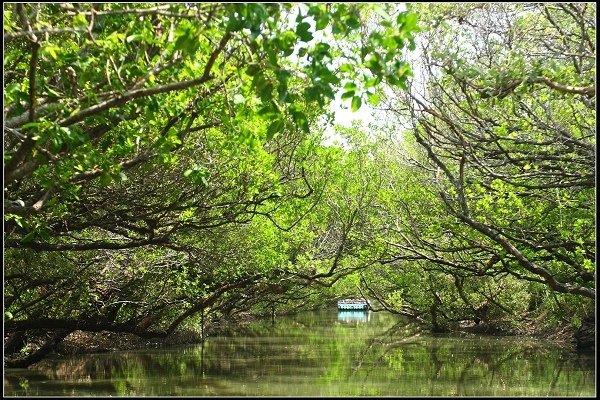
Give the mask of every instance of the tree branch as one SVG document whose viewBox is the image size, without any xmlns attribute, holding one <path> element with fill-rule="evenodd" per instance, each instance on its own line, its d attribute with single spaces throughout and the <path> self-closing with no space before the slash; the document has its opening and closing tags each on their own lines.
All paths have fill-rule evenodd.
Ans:
<svg viewBox="0 0 600 400">
<path fill-rule="evenodd" d="M 85 109 L 72 116 L 67 118 L 60 122 L 60 126 L 69 126 L 82 121 L 87 117 L 98 114 L 108 109 L 122 106 L 127 102 L 136 98 L 147 97 L 158 94 L 185 89 L 202 84 L 212 79 L 211 70 L 217 57 L 224 49 L 232 35 L 229 31 L 222 38 L 217 49 L 211 55 L 205 66 L 203 75 L 199 78 L 179 82 L 175 82 L 154 87 L 131 90 L 118 97 L 110 99 L 104 102 Z"/>
</svg>

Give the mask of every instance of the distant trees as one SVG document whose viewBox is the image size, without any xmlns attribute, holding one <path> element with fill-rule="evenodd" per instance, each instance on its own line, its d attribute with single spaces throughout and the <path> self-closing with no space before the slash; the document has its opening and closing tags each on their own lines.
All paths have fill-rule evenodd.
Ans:
<svg viewBox="0 0 600 400">
<path fill-rule="evenodd" d="M 486 320 L 495 312 L 516 321 L 541 312 L 557 313 L 576 328 L 592 310 L 595 297 L 595 151 L 596 147 L 595 78 L 595 4 L 489 4 L 439 5 L 411 5 L 425 28 L 419 39 L 420 57 L 412 63 L 415 74 L 408 91 L 389 96 L 385 103 L 403 123 L 410 125 L 410 134 L 417 146 L 411 157 L 425 190 L 420 199 L 412 194 L 399 211 L 405 228 L 392 244 L 397 249 L 395 278 L 391 280 L 399 295 L 398 304 L 426 304 L 432 315 L 437 315 L 436 324 L 464 319 Z M 414 268 L 428 272 L 425 276 L 417 272 L 419 288 L 427 287 L 425 293 L 413 291 L 409 278 Z M 443 210 L 432 204 L 431 195 L 440 200 Z"/>
</svg>

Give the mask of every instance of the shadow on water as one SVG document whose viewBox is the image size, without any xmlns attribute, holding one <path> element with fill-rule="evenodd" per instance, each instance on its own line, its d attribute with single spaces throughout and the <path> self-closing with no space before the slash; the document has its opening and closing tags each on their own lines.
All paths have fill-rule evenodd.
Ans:
<svg viewBox="0 0 600 400">
<path fill-rule="evenodd" d="M 391 315 L 366 311 L 336 311 L 331 310 L 278 318 L 274 325 L 270 320 L 253 323 L 246 331 L 227 336 L 211 337 L 202 345 L 85 355 L 45 360 L 31 369 L 5 369 L 4 387 L 6 396 L 86 396 L 93 395 L 134 396 L 138 395 L 183 396 L 273 395 L 316 396 L 591 396 L 595 394 L 595 355 L 571 353 L 549 343 L 505 337 L 484 337 L 461 335 L 427 335 L 416 325 Z"/>
</svg>

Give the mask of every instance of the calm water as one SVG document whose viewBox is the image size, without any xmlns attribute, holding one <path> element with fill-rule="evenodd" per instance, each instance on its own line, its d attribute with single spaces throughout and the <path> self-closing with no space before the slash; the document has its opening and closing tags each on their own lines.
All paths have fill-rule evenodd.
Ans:
<svg viewBox="0 0 600 400">
<path fill-rule="evenodd" d="M 270 321 L 254 323 L 246 333 L 231 337 L 210 337 L 204 345 L 98 354 L 47 360 L 32 369 L 5 369 L 4 374 L 5 396 L 301 396 L 595 396 L 595 353 L 577 354 L 562 350 L 550 343 L 526 339 L 462 336 L 433 336 L 419 333 L 417 328 L 402 322 L 390 314 L 355 312 L 340 313 L 334 310 L 304 313 L 291 317 L 279 317 L 273 326 Z"/>
</svg>

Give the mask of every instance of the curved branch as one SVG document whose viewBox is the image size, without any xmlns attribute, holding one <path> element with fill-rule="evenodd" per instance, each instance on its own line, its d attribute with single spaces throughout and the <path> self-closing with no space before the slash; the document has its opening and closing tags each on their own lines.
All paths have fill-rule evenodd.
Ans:
<svg viewBox="0 0 600 400">
<path fill-rule="evenodd" d="M 595 300 L 595 290 L 585 287 L 572 285 L 558 281 L 554 275 L 546 269 L 532 262 L 511 243 L 507 240 L 499 233 L 494 231 L 489 227 L 476 221 L 464 214 L 457 214 L 458 218 L 479 232 L 490 238 L 515 258 L 523 268 L 532 273 L 542 277 L 548 286 L 558 292 L 575 294 L 590 298 Z"/>
<path fill-rule="evenodd" d="M 205 66 L 203 75 L 199 78 L 179 82 L 175 82 L 155 87 L 131 90 L 118 97 L 110 99 L 102 103 L 89 107 L 66 119 L 60 122 L 60 126 L 69 126 L 82 121 L 89 116 L 96 115 L 111 108 L 122 106 L 127 102 L 136 98 L 147 97 L 158 94 L 182 90 L 202 84 L 212 79 L 211 70 L 218 56 L 224 49 L 232 35 L 229 31 L 222 38 L 217 48 L 211 55 Z"/>
<path fill-rule="evenodd" d="M 166 330 L 166 334 L 169 335 L 184 321 L 191 316 L 214 304 L 219 298 L 223 294 L 234 289 L 240 288 L 255 280 L 259 279 L 262 275 L 256 275 L 237 282 L 224 285 L 219 288 L 207 297 L 201 300 L 182 314 L 172 322 Z"/>
<path fill-rule="evenodd" d="M 88 243 L 59 243 L 35 242 L 26 242 L 24 243 L 18 240 L 10 240 L 5 242 L 5 247 L 10 248 L 28 248 L 37 251 L 64 251 L 68 250 L 77 251 L 82 251 L 104 249 L 110 249 L 114 250 L 140 247 L 150 245 L 154 245 L 163 244 L 168 242 L 168 237 L 158 237 L 150 239 L 124 242 L 108 241 L 100 241 Z"/>
<path fill-rule="evenodd" d="M 594 85 L 587 87 L 579 87 L 573 86 L 563 85 L 557 82 L 553 81 L 548 78 L 544 77 L 540 77 L 535 81 L 541 82 L 545 84 L 549 87 L 563 93 L 579 94 L 589 96 L 587 97 L 592 97 L 596 95 L 596 86 Z"/>
</svg>

